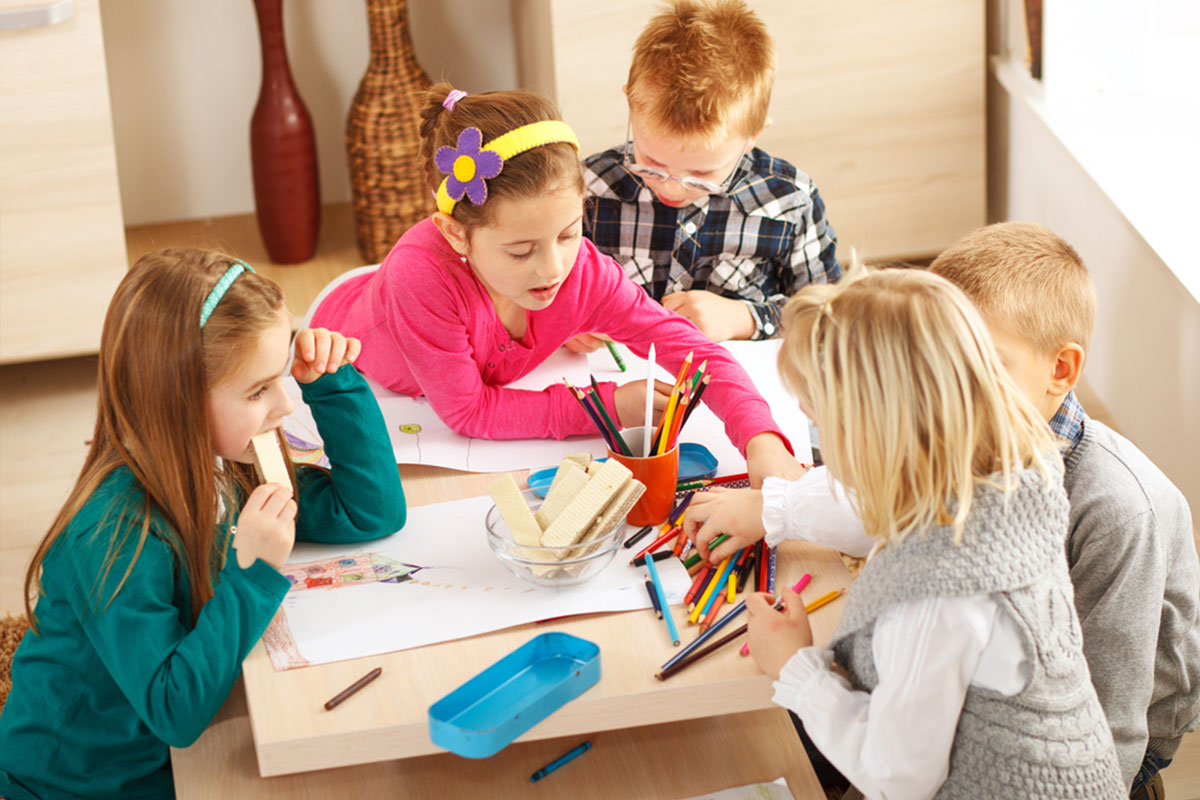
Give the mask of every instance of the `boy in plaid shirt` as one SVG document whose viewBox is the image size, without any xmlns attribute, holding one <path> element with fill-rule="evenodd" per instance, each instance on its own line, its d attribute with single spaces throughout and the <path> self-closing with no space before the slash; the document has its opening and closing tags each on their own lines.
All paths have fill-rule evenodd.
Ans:
<svg viewBox="0 0 1200 800">
<path fill-rule="evenodd" d="M 811 179 L 784 160 L 774 158 L 753 145 L 769 123 L 767 109 L 775 73 L 774 46 L 761 20 L 740 0 L 677 0 L 666 10 L 653 18 L 638 39 L 625 91 L 630 104 L 626 143 L 586 159 L 584 233 L 653 297 L 690 320 L 712 340 L 771 338 L 778 333 L 779 309 L 790 295 L 808 283 L 835 282 L 842 273 L 835 254 L 836 238 L 826 218 L 824 205 Z M 585 334 L 567 346 L 586 352 L 600 346 L 600 340 Z"/>
</svg>

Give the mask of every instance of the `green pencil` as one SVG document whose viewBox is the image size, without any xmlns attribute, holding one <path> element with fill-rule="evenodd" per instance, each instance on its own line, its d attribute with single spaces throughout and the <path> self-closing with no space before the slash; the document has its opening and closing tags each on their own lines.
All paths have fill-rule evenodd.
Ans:
<svg viewBox="0 0 1200 800">
<path fill-rule="evenodd" d="M 626 365 L 615 344 L 612 340 L 605 340 L 606 345 L 620 371 L 625 372 L 627 369 Z"/>
</svg>

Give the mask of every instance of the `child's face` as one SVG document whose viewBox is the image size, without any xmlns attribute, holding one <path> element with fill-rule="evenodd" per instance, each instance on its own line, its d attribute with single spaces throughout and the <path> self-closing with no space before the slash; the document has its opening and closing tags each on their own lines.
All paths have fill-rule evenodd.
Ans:
<svg viewBox="0 0 1200 800">
<path fill-rule="evenodd" d="M 253 464 L 254 457 L 250 442 L 254 435 L 277 428 L 293 408 L 293 402 L 284 390 L 283 379 L 289 359 L 291 335 L 287 312 L 281 308 L 275 323 L 260 334 L 257 346 L 244 364 L 208 391 L 206 405 L 214 452 L 224 460 Z"/>
<path fill-rule="evenodd" d="M 574 187 L 566 187 L 532 198 L 509 198 L 499 201 L 491 223 L 473 230 L 462 245 L 471 267 L 494 300 L 504 300 L 526 310 L 540 310 L 550 306 L 573 267 L 581 245 L 582 197 Z"/>
<path fill-rule="evenodd" d="M 1024 395 L 1030 400 L 1041 415 L 1048 421 L 1054 416 L 1062 402 L 1062 396 L 1054 393 L 1052 384 L 1056 360 L 1054 356 L 1040 353 L 1025 340 L 994 325 L 988 325 L 997 351 L 1009 375 Z"/>
<path fill-rule="evenodd" d="M 673 178 L 697 178 L 720 186 L 729 178 L 742 155 L 754 143 L 754 138 L 731 134 L 708 145 L 681 140 L 677 137 L 661 133 L 648 124 L 639 124 L 639 115 L 631 110 L 631 121 L 633 156 L 636 163 L 661 170 L 674 177 L 662 179 L 641 175 L 642 180 L 662 204 L 672 207 L 684 207 L 708 195 L 707 191 L 688 188 Z"/>
</svg>

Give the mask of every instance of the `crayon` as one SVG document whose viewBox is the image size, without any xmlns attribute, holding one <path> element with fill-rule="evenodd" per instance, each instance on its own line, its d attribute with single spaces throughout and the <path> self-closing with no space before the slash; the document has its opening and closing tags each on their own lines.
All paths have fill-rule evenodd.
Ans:
<svg viewBox="0 0 1200 800">
<path fill-rule="evenodd" d="M 570 751 L 542 767 L 533 773 L 530 777 L 530 782 L 536 782 L 575 758 L 581 755 L 592 747 L 590 741 L 585 741 Z"/>
<path fill-rule="evenodd" d="M 381 667 L 376 667 L 325 703 L 323 707 L 327 710 L 331 710 L 381 675 Z"/>
<path fill-rule="evenodd" d="M 639 541 L 652 531 L 654 526 L 648 525 L 640 529 L 629 537 L 622 545 L 626 548 L 631 548 Z"/>
<path fill-rule="evenodd" d="M 606 340 L 605 342 L 606 346 L 620 371 L 624 373 L 627 369 L 626 365 L 623 359 L 612 340 Z"/>
</svg>

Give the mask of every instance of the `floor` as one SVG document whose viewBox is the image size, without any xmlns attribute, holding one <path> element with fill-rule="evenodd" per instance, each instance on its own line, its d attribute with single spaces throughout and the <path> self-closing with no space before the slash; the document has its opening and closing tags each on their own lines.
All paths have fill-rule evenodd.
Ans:
<svg viewBox="0 0 1200 800">
<path fill-rule="evenodd" d="M 80 358 L 0 367 L 0 615 L 23 612 L 22 592 L 25 570 L 33 551 L 71 488 L 86 453 L 86 441 L 91 437 L 95 402 L 95 358 Z M 324 283 L 345 268 L 359 265 L 353 246 L 352 218 L 347 209 L 336 209 L 323 220 L 336 235 L 323 236 L 322 249 L 313 263 L 296 269 L 267 265 L 272 278 L 283 285 L 290 309 L 299 317 Z M 1200 731 L 1186 737 L 1173 765 L 1163 773 L 1168 797 L 1172 800 L 1200 800 Z M 209 231 L 187 231 L 188 242 L 200 246 L 215 246 L 247 256 L 255 265 L 266 262 L 265 255 L 257 258 L 252 248 L 260 249 L 255 232 L 240 220 L 217 221 Z M 168 241 L 178 245 L 180 233 L 165 225 L 132 230 L 129 238 L 131 257 Z M 1080 385 L 1080 399 L 1091 414 L 1120 429 L 1086 385 Z"/>
</svg>

